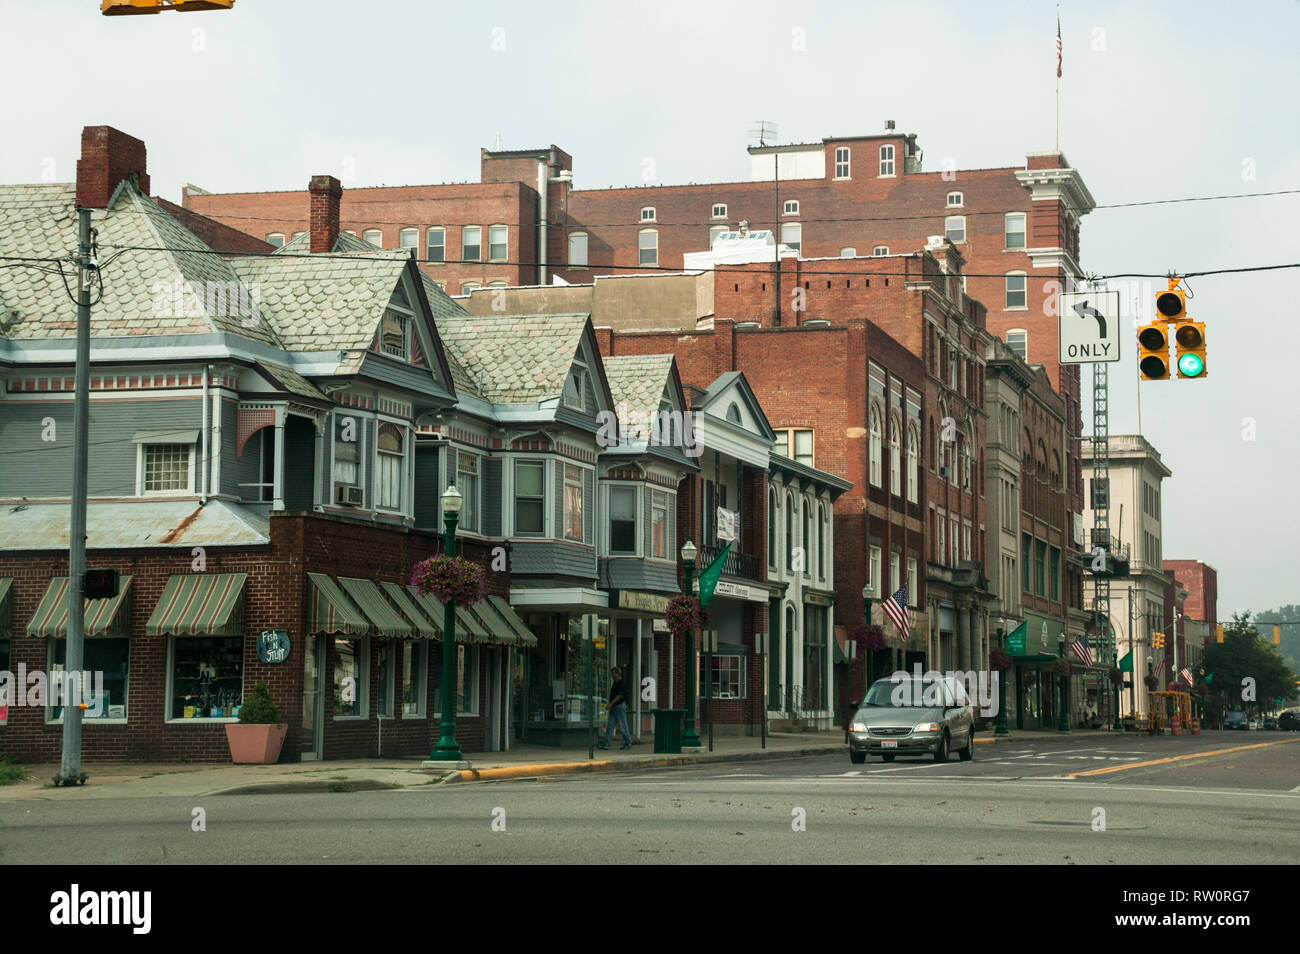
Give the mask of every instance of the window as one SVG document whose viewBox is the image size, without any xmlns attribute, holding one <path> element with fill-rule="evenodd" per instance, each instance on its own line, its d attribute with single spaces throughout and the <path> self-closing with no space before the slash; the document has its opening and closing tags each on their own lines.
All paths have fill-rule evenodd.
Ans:
<svg viewBox="0 0 1300 954">
<path fill-rule="evenodd" d="M 474 715 L 478 713 L 479 661 L 479 646 L 475 645 L 457 644 L 456 651 L 454 682 L 456 689 L 456 709 L 458 715 Z M 441 712 L 441 678 L 439 673 L 435 678 L 434 708 L 436 712 Z"/>
<path fill-rule="evenodd" d="M 1049 553 L 1049 597 L 1054 601 L 1059 599 L 1060 595 L 1059 579 L 1060 575 L 1060 563 L 1061 551 L 1055 547 L 1051 547 Z"/>
<path fill-rule="evenodd" d="M 1026 215 L 1022 213 L 1011 213 L 1004 216 L 1004 246 L 1007 250 L 1024 248 L 1026 236 Z"/>
<path fill-rule="evenodd" d="M 564 539 L 579 542 L 584 542 L 582 471 L 574 465 L 564 464 L 564 479 L 563 483 L 564 497 L 563 503 Z"/>
<path fill-rule="evenodd" d="M 882 553 L 879 546 L 871 546 L 869 550 L 869 585 L 873 598 L 881 598 L 881 559 Z"/>
<path fill-rule="evenodd" d="M 588 268 L 588 234 L 584 232 L 578 232 L 569 234 L 568 245 L 568 262 L 570 268 Z"/>
<path fill-rule="evenodd" d="M 883 257 L 889 255 L 889 247 L 882 245 L 874 246 L 872 255 L 875 257 Z"/>
<path fill-rule="evenodd" d="M 652 494 L 651 523 L 651 556 L 656 559 L 668 559 L 668 494 L 655 490 Z"/>
<path fill-rule="evenodd" d="M 812 560 L 814 555 L 812 546 L 811 517 L 812 519 L 811 505 L 807 499 L 803 499 L 801 503 L 802 516 L 800 541 L 804 549 L 805 557 L 805 563 L 804 572 L 812 575 Z"/>
<path fill-rule="evenodd" d="M 1027 306 L 1026 289 L 1026 275 L 1022 273 L 1010 273 L 1005 276 L 1005 308 L 1010 309 L 1023 309 Z"/>
<path fill-rule="evenodd" d="M 656 220 L 656 213 L 654 207 L 643 207 L 640 211 L 640 221 L 645 222 L 652 222 Z"/>
<path fill-rule="evenodd" d="M 963 192 L 948 192 L 946 199 L 946 207 L 959 207 L 963 206 Z"/>
<path fill-rule="evenodd" d="M 369 229 L 363 231 L 362 236 L 363 240 L 371 244 L 382 248 L 382 231 L 378 229 Z"/>
<path fill-rule="evenodd" d="M 834 152 L 834 179 L 845 179 L 850 178 L 850 148 L 841 146 L 836 148 Z"/>
<path fill-rule="evenodd" d="M 408 318 L 389 308 L 381 320 L 379 335 L 380 352 L 384 354 L 404 360 L 408 358 Z"/>
<path fill-rule="evenodd" d="M 359 486 L 361 482 L 360 462 L 361 458 L 360 448 L 363 423 L 361 419 L 347 415 L 335 414 L 334 425 L 333 480 L 338 483 Z"/>
<path fill-rule="evenodd" d="M 242 703 L 244 660 L 242 637 L 185 637 L 170 638 L 171 657 L 168 719 L 211 718 L 234 718 L 233 709 Z M 6 668 L 0 663 L 0 671 Z"/>
<path fill-rule="evenodd" d="M 1029 592 L 1031 588 L 1031 553 L 1032 539 L 1030 535 L 1022 533 L 1021 538 L 1021 551 L 1020 555 L 1021 569 L 1021 577 L 1022 591 Z"/>
<path fill-rule="evenodd" d="M 809 429 L 791 429 L 776 430 L 776 440 L 773 448 L 779 453 L 791 459 L 809 466 L 813 466 L 813 431 Z"/>
<path fill-rule="evenodd" d="M 919 439 L 916 424 L 911 424 L 908 429 L 907 492 L 907 500 L 911 503 L 918 503 Z"/>
<path fill-rule="evenodd" d="M 784 200 L 783 210 L 783 214 L 788 215 L 799 215 L 799 201 L 794 199 Z"/>
<path fill-rule="evenodd" d="M 508 225 L 494 225 L 489 228 L 489 260 L 496 262 L 506 261 L 508 257 Z"/>
<path fill-rule="evenodd" d="M 415 228 L 405 228 L 400 230 L 399 235 L 399 248 L 406 250 L 418 250 L 418 230 Z"/>
<path fill-rule="evenodd" d="M 462 451 L 456 454 L 457 464 L 456 486 L 462 495 L 462 508 L 459 516 L 458 527 L 466 531 L 480 532 L 479 457 Z"/>
<path fill-rule="evenodd" d="M 955 566 L 959 560 L 959 525 L 958 520 L 955 516 L 950 518 L 951 565 Z"/>
<path fill-rule="evenodd" d="M 193 444 L 141 444 L 143 459 L 143 493 L 190 492 L 192 484 L 193 472 L 192 460 Z"/>
<path fill-rule="evenodd" d="M 294 232 L 292 238 L 296 240 L 297 239 L 306 235 L 308 233 L 305 231 L 298 231 Z"/>
<path fill-rule="evenodd" d="M 817 543 L 819 576 L 824 580 L 829 579 L 830 575 L 829 524 L 825 504 L 819 504 L 818 511 L 819 516 L 818 523 L 818 539 Z"/>
<path fill-rule="evenodd" d="M 947 240 L 955 244 L 966 242 L 966 235 L 965 216 L 949 216 L 945 218 L 945 235 Z"/>
<path fill-rule="evenodd" d="M 1006 333 L 1006 342 L 1008 349 L 1022 359 L 1027 361 L 1027 332 L 1023 329 L 1009 329 Z"/>
<path fill-rule="evenodd" d="M 901 585 L 901 558 L 897 551 L 891 553 L 890 566 L 890 594 L 897 592 Z"/>
<path fill-rule="evenodd" d="M 728 217 L 728 209 L 726 204 L 722 203 L 716 203 L 712 205 L 711 213 L 711 217 L 715 219 L 724 219 Z"/>
<path fill-rule="evenodd" d="M 1034 540 L 1034 592 L 1039 596 L 1047 595 L 1046 580 L 1046 556 L 1047 546 L 1045 542 L 1040 540 Z"/>
<path fill-rule="evenodd" d="M 879 147 L 879 173 L 880 177 L 890 177 L 894 175 L 894 163 L 895 147 L 891 144 L 886 144 Z"/>
<path fill-rule="evenodd" d="M 611 486 L 609 490 L 610 532 L 609 553 L 614 554 L 632 555 L 636 554 L 636 535 L 637 491 L 635 487 Z"/>
<path fill-rule="evenodd" d="M 804 636 L 803 681 L 803 707 L 808 710 L 817 710 L 826 708 L 828 687 L 827 670 L 828 666 L 827 637 L 829 608 L 804 604 L 805 629 Z"/>
<path fill-rule="evenodd" d="M 787 570 L 794 570 L 794 526 L 795 522 L 793 500 L 792 496 L 787 492 L 785 508 L 785 534 L 787 557 Z"/>
<path fill-rule="evenodd" d="M 801 244 L 802 225 L 798 223 L 784 223 L 782 226 L 781 242 L 796 252 L 800 252 Z"/>
<path fill-rule="evenodd" d="M 368 718 L 368 694 L 369 682 L 365 649 L 366 640 L 335 637 L 333 641 L 335 661 L 333 680 L 333 718 Z"/>
<path fill-rule="evenodd" d="M 776 545 L 777 537 L 777 513 L 776 492 L 775 488 L 769 488 L 768 501 L 768 559 L 770 568 L 778 566 Z"/>
<path fill-rule="evenodd" d="M 285 237 L 283 233 L 271 233 L 266 236 L 266 242 L 271 245 L 277 248 L 283 247 L 285 243 Z"/>
<path fill-rule="evenodd" d="M 971 549 L 971 542 L 972 538 L 971 527 L 968 525 L 963 525 L 963 558 L 968 561 L 972 560 Z"/>
<path fill-rule="evenodd" d="M 564 403 L 573 409 L 581 410 L 585 409 L 586 377 L 587 373 L 585 366 L 575 363 L 567 377 L 564 390 Z"/>
<path fill-rule="evenodd" d="M 446 229 L 441 227 L 432 227 L 427 229 L 426 236 L 426 261 L 433 263 L 444 263 L 446 258 Z"/>
<path fill-rule="evenodd" d="M 82 672 L 103 673 L 103 694 L 93 700 L 87 697 L 94 693 L 94 686 L 87 687 L 86 696 L 81 701 L 88 706 L 83 712 L 83 719 L 121 720 L 127 718 L 129 659 L 130 640 L 126 638 L 112 638 L 96 637 L 84 641 Z M 57 681 L 60 687 L 67 684 L 62 675 L 66 669 L 67 639 L 48 639 L 50 679 L 47 689 L 47 719 L 51 721 L 61 720 L 63 707 L 56 704 L 60 700 L 54 696 L 52 688 Z"/>
<path fill-rule="evenodd" d="M 482 287 L 479 283 L 473 282 L 462 282 L 461 287 L 461 295 L 469 295 L 474 291 Z"/>
<path fill-rule="evenodd" d="M 411 639 L 402 641 L 400 678 L 402 697 L 402 716 L 424 717 L 425 711 L 427 676 L 427 649 L 430 644 L 427 640 Z"/>
<path fill-rule="evenodd" d="M 540 535 L 544 533 L 544 461 L 516 460 L 514 478 L 515 490 L 515 530 L 516 534 Z"/>
<path fill-rule="evenodd" d="M 18 700 L 10 698 L 10 687 L 7 679 L 4 685 L 0 685 L 0 725 L 7 721 L 8 706 Z M 0 672 L 10 672 L 10 640 L 4 638 L 0 643 Z"/>
<path fill-rule="evenodd" d="M 873 404 L 870 414 L 869 429 L 869 479 L 871 486 L 882 487 L 882 433 L 883 427 L 879 407 Z"/>
<path fill-rule="evenodd" d="M 718 237 L 725 234 L 729 231 L 728 226 L 721 225 L 719 226 L 713 226 L 709 229 L 708 248 L 712 249 Z"/>
<path fill-rule="evenodd" d="M 395 673 L 396 641 L 391 639 L 373 641 L 374 663 L 377 670 L 377 688 L 376 715 L 381 718 L 394 716 L 393 705 Z"/>
<path fill-rule="evenodd" d="M 403 430 L 392 423 L 383 422 L 379 424 L 377 436 L 377 456 L 375 481 L 376 507 L 399 512 L 402 508 L 402 478 L 405 471 L 404 440 Z"/>
<path fill-rule="evenodd" d="M 918 605 L 918 566 L 916 558 L 909 557 L 907 561 L 907 597 L 909 606 L 914 606 Z"/>
<path fill-rule="evenodd" d="M 658 230 L 650 229 L 641 230 L 638 236 L 638 264 L 642 266 L 656 266 L 658 262 Z"/>
<path fill-rule="evenodd" d="M 745 672 L 745 657 L 738 655 L 712 655 L 711 660 L 711 677 L 705 690 L 706 694 L 711 693 L 711 699 L 744 699 L 746 687 Z"/>
<path fill-rule="evenodd" d="M 844 247 L 840 249 L 840 258 L 852 258 L 857 256 L 857 251 L 855 247 Z"/>
<path fill-rule="evenodd" d="M 461 260 L 466 261 L 482 261 L 482 229 L 478 226 L 464 226 L 462 230 L 462 249 Z"/>
<path fill-rule="evenodd" d="M 889 439 L 890 447 L 890 493 L 897 496 L 901 496 L 902 489 L 901 474 L 901 435 L 897 415 L 891 415 Z"/>
</svg>

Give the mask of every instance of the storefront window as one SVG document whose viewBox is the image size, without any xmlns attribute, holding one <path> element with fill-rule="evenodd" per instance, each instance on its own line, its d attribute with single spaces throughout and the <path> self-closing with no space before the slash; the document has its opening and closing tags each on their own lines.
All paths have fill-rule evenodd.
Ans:
<svg viewBox="0 0 1300 954">
<path fill-rule="evenodd" d="M 428 644 L 421 640 L 407 640 L 402 643 L 401 660 L 402 712 L 403 716 L 423 716 L 425 710 L 427 653 Z"/>
<path fill-rule="evenodd" d="M 825 627 L 826 615 L 826 608 L 805 605 L 804 610 L 805 625 L 804 638 L 804 649 L 805 709 L 826 709 L 826 692 L 827 680 L 826 676 L 827 660 Z"/>
<path fill-rule="evenodd" d="M 10 700 L 8 694 L 11 689 L 7 680 L 4 685 L 0 685 L 0 723 L 6 722 L 7 718 L 8 707 Z M 10 640 L 0 640 L 0 672 L 10 672 Z"/>
<path fill-rule="evenodd" d="M 745 657 L 738 655 L 716 655 L 712 657 L 711 676 L 711 684 L 712 698 L 718 700 L 742 699 L 746 698 Z"/>
<path fill-rule="evenodd" d="M 583 622 L 581 617 L 573 617 L 569 619 L 568 644 L 566 655 L 567 667 L 565 675 L 566 696 L 561 717 L 569 721 L 587 722 L 589 716 L 599 721 L 602 716 L 605 693 L 609 684 L 608 670 L 609 660 L 607 651 L 609 620 L 603 617 L 597 618 L 594 644 L 589 647 L 583 637 Z"/>
<path fill-rule="evenodd" d="M 395 648 L 393 640 L 382 640 L 375 643 L 375 664 L 377 668 L 377 716 L 390 718 L 393 714 L 393 703 Z"/>
<path fill-rule="evenodd" d="M 337 659 L 334 667 L 333 690 L 334 718 L 365 717 L 368 713 L 366 660 L 364 640 L 335 637 L 334 649 Z"/>
<path fill-rule="evenodd" d="M 241 637 L 173 637 L 169 719 L 234 718 L 242 702 L 243 680 L 243 641 Z"/>
<path fill-rule="evenodd" d="M 127 699 L 129 652 L 129 639 L 95 637 L 85 640 L 82 671 L 92 673 L 86 689 L 88 695 L 81 700 L 89 705 L 82 716 L 87 719 L 125 719 L 127 715 Z M 66 658 L 66 639 L 50 639 L 50 668 L 51 676 L 48 700 L 54 703 L 53 693 L 54 677 L 63 674 Z M 49 705 L 49 720 L 58 721 L 62 716 L 62 706 Z M 97 673 L 102 673 L 103 695 L 96 698 L 89 697 L 97 688 Z"/>
</svg>

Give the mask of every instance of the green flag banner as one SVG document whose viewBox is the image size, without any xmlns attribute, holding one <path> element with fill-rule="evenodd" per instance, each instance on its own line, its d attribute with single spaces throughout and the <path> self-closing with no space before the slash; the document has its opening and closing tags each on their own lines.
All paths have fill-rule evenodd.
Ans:
<svg viewBox="0 0 1300 954">
<path fill-rule="evenodd" d="M 1119 661 L 1118 668 L 1123 672 L 1133 673 L 1133 655 L 1131 651 L 1125 654 Z"/>
<path fill-rule="evenodd" d="M 726 557 L 733 542 L 729 540 L 712 562 L 698 574 L 699 585 L 700 605 L 704 607 L 709 605 L 722 572 Z"/>
<path fill-rule="evenodd" d="M 1212 679 L 1214 675 L 1214 672 L 1209 672 L 1211 673 L 1206 674 L 1204 678 L 1205 683 L 1208 685 L 1212 682 Z"/>
</svg>

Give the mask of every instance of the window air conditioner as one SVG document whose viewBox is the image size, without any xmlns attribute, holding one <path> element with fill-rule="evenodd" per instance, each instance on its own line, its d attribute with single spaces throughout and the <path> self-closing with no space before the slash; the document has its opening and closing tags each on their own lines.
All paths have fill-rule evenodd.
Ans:
<svg viewBox="0 0 1300 954">
<path fill-rule="evenodd" d="M 361 487 L 353 485 L 344 485 L 340 484 L 335 486 L 335 503 L 344 506 L 360 507 L 363 502 L 363 491 Z"/>
</svg>

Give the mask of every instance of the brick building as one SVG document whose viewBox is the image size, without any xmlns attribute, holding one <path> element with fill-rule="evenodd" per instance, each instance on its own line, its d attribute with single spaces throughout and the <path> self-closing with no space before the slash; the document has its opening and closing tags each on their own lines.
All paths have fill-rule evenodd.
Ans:
<svg viewBox="0 0 1300 954">
<path fill-rule="evenodd" d="M 1199 560 L 1163 560 L 1162 565 L 1165 572 L 1175 576 L 1188 591 L 1184 611 L 1188 619 L 1208 624 L 1212 636 L 1214 627 L 1219 620 L 1217 608 L 1217 569 Z"/>
</svg>

